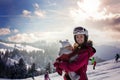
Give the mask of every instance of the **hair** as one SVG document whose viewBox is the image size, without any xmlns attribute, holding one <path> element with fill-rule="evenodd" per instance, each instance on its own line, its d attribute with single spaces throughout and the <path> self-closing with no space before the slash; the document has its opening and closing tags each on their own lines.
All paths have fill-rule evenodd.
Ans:
<svg viewBox="0 0 120 80">
<path fill-rule="evenodd" d="M 76 35 L 74 35 L 74 39 L 76 44 L 77 42 L 78 46 L 74 48 L 73 53 L 68 56 L 71 57 L 79 53 L 77 52 L 82 49 L 86 49 L 88 45 L 88 42 L 91 46 L 92 45 L 92 41 L 88 41 L 88 36 L 84 35 L 85 36 L 84 41 L 84 43 L 83 44 L 79 44 L 76 39 Z"/>
</svg>

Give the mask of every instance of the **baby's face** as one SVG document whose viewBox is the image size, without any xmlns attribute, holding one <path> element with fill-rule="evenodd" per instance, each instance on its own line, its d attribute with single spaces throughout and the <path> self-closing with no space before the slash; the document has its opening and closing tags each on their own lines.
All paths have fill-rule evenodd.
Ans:
<svg viewBox="0 0 120 80">
<path fill-rule="evenodd" d="M 74 48 L 70 45 L 66 47 L 65 48 L 72 51 L 73 49 Z"/>
</svg>

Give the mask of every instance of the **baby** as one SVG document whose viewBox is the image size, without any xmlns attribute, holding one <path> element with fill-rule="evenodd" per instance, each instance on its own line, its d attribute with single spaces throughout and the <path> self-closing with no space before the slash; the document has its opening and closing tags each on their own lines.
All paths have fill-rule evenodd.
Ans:
<svg viewBox="0 0 120 80">
<path fill-rule="evenodd" d="M 69 55 L 73 52 L 73 48 L 71 44 L 70 44 L 68 40 L 64 41 L 60 41 L 62 40 L 58 41 L 62 44 L 62 48 L 61 46 L 59 53 L 59 57 L 55 60 L 58 62 L 63 62 L 67 61 L 71 62 L 75 60 L 77 57 L 77 55 L 73 56 L 74 57 L 69 58 Z M 71 79 L 72 80 L 78 80 L 80 78 L 79 74 L 78 76 L 75 72 L 68 72 L 68 74 Z M 59 68 L 58 72 L 61 76 L 62 74 L 62 69 L 61 72 Z"/>
<path fill-rule="evenodd" d="M 58 60 L 61 61 L 68 61 L 70 53 L 74 52 L 73 51 L 73 47 L 72 46 L 68 41 L 69 40 L 63 41 L 60 40 L 59 42 L 62 44 L 62 47 L 60 48 Z"/>
</svg>

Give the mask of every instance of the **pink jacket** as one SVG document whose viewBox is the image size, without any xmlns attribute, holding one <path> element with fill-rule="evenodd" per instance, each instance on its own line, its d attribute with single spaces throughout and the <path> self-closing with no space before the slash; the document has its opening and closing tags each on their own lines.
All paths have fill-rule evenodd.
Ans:
<svg viewBox="0 0 120 80">
<path fill-rule="evenodd" d="M 87 47 L 87 49 L 85 49 L 78 51 L 78 55 L 77 59 L 73 62 L 71 63 L 67 62 L 63 62 L 59 63 L 59 67 L 64 70 L 70 72 L 68 71 L 73 71 L 77 73 L 79 76 L 80 74 L 80 79 L 78 80 L 89 80 L 87 78 L 87 74 L 86 74 L 88 62 L 90 57 L 94 55 L 95 51 L 96 50 L 92 47 Z"/>
</svg>

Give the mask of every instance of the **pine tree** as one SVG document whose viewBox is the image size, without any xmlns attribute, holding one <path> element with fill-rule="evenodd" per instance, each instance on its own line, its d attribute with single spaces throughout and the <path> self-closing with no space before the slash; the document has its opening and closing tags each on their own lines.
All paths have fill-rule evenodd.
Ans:
<svg viewBox="0 0 120 80">
<path fill-rule="evenodd" d="M 46 72 L 47 70 L 50 74 L 51 72 L 51 66 L 50 61 L 46 66 Z"/>
<path fill-rule="evenodd" d="M 18 70 L 19 68 L 19 76 L 20 74 L 19 78 L 25 78 L 27 73 L 27 69 L 24 61 L 22 57 L 19 61 L 18 66 L 19 66 Z"/>
</svg>

